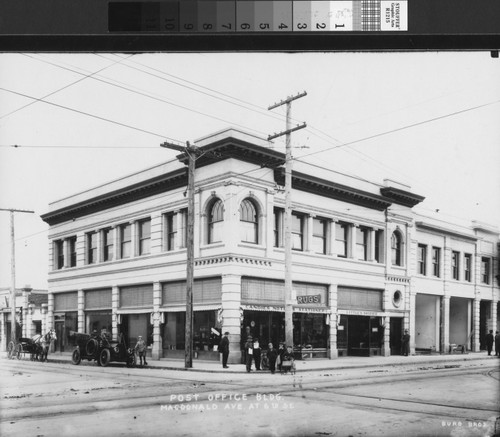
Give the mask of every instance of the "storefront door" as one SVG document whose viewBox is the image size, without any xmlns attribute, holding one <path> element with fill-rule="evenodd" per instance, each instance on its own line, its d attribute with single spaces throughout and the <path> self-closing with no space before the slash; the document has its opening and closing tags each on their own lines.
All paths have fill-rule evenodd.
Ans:
<svg viewBox="0 0 500 437">
<path fill-rule="evenodd" d="M 402 324 L 403 318 L 398 318 L 390 317 L 390 349 L 391 355 L 400 355 L 402 351 L 401 347 L 402 345 L 401 341 L 402 337 Z"/>
</svg>

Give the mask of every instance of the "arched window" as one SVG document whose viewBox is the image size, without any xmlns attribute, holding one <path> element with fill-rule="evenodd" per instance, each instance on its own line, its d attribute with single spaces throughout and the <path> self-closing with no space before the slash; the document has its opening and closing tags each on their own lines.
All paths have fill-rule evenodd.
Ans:
<svg viewBox="0 0 500 437">
<path fill-rule="evenodd" d="M 213 243 L 222 241 L 224 212 L 222 200 L 218 199 L 212 203 L 209 209 L 208 220 L 208 243 Z"/>
<path fill-rule="evenodd" d="M 391 257 L 393 266 L 394 265 L 401 266 L 402 264 L 402 239 L 401 234 L 397 231 L 396 231 L 392 234 L 391 241 L 391 253 L 392 257 Z"/>
<path fill-rule="evenodd" d="M 257 209 L 254 203 L 250 199 L 246 199 L 241 202 L 239 213 L 240 211 L 240 233 L 241 241 L 251 243 L 258 244 L 258 220 Z"/>
</svg>

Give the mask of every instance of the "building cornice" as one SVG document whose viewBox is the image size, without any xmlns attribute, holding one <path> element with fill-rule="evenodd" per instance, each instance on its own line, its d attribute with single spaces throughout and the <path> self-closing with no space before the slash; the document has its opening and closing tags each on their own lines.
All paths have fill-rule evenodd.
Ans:
<svg viewBox="0 0 500 437">
<path fill-rule="evenodd" d="M 379 190 L 383 196 L 389 199 L 393 202 L 400 205 L 406 206 L 411 208 L 422 202 L 426 198 L 424 197 L 398 188 L 392 187 L 384 187 Z"/>
<path fill-rule="evenodd" d="M 417 229 L 421 229 L 435 232 L 441 235 L 447 235 L 463 239 L 467 239 L 474 242 L 478 240 L 478 237 L 472 234 L 469 234 L 448 228 L 440 226 L 434 225 L 420 221 L 415 222 Z"/>
<path fill-rule="evenodd" d="M 292 188 L 295 189 L 323 196 L 369 208 L 381 211 L 391 206 L 392 202 L 388 199 L 382 196 L 323 179 L 317 177 L 293 171 L 292 174 Z M 275 180 L 277 184 L 284 185 L 285 171 L 283 167 L 275 169 Z"/>
<path fill-rule="evenodd" d="M 85 216 L 102 210 L 117 206 L 165 192 L 170 191 L 183 186 L 187 184 L 187 168 L 181 168 L 163 175 L 158 176 L 118 190 L 112 191 L 103 195 L 99 196 L 41 215 L 42 220 L 50 225 L 54 225 Z"/>
</svg>

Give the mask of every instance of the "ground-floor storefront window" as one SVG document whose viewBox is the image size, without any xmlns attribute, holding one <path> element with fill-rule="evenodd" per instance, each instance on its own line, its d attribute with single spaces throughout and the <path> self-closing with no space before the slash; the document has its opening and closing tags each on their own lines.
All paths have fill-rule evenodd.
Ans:
<svg viewBox="0 0 500 437">
<path fill-rule="evenodd" d="M 217 310 L 210 310 L 206 311 L 193 311 L 193 357 L 203 359 L 219 359 L 217 350 L 214 351 L 214 346 L 218 346 L 221 338 L 216 332 L 220 334 L 220 330 L 217 325 Z M 166 312 L 164 316 L 164 323 L 162 327 L 163 357 L 183 358 L 185 349 L 186 317 L 186 312 Z"/>
<path fill-rule="evenodd" d="M 341 315 L 337 330 L 337 348 L 350 356 L 363 356 L 380 355 L 383 344 L 384 332 L 384 328 L 380 322 L 380 317 L 370 316 L 348 315 Z"/>
<path fill-rule="evenodd" d="M 77 331 L 78 323 L 78 315 L 77 311 L 70 311 L 72 312 L 56 313 L 54 316 L 54 326 L 57 338 L 54 344 L 55 351 L 60 352 L 71 351 L 75 345 L 75 336 L 72 334 Z"/>
<path fill-rule="evenodd" d="M 241 349 L 244 353 L 244 344 L 248 336 L 252 336 L 253 340 L 258 339 L 261 349 L 265 351 L 268 349 L 268 344 L 273 343 L 274 348 L 278 348 L 280 343 L 285 342 L 285 312 L 259 311 L 244 310 L 243 325 L 241 335 Z M 304 353 L 311 349 L 315 349 L 315 357 L 327 357 L 328 335 L 328 327 L 325 314 L 305 313 L 295 312 L 292 317 L 293 323 L 293 333 L 294 349 L 297 354 Z"/>
<path fill-rule="evenodd" d="M 95 331 L 100 334 L 104 329 L 108 336 L 112 339 L 112 314 L 111 310 L 102 310 L 98 311 L 85 311 L 85 325 L 87 333 L 91 333 Z"/>
</svg>

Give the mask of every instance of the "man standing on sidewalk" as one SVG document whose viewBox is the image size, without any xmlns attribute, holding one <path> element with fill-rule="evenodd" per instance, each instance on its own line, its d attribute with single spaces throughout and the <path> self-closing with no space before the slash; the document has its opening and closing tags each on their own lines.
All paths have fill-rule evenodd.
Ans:
<svg viewBox="0 0 500 437">
<path fill-rule="evenodd" d="M 488 355 L 490 356 L 492 351 L 494 341 L 493 330 L 490 330 L 488 334 L 486 336 L 486 343 Z"/>
<path fill-rule="evenodd" d="M 500 336 L 499 331 L 496 331 L 495 340 L 495 356 L 500 356 Z"/>
<path fill-rule="evenodd" d="M 229 352 L 229 342 L 228 338 L 229 332 L 225 332 L 221 340 L 219 345 L 219 349 L 222 354 L 222 362 L 223 368 L 228 368 L 227 364 Z"/>
</svg>

